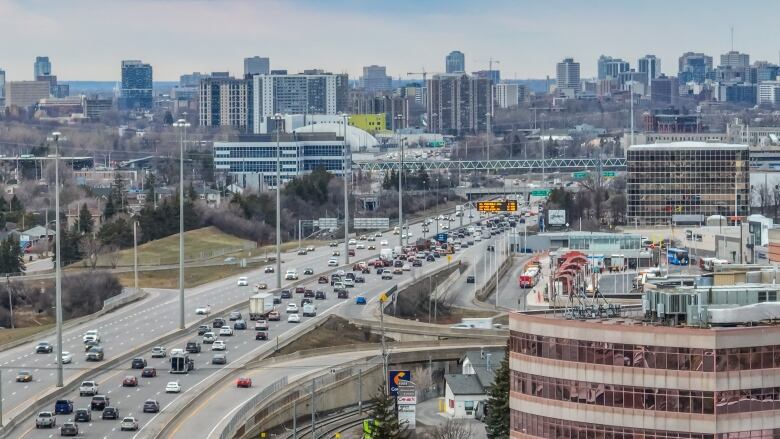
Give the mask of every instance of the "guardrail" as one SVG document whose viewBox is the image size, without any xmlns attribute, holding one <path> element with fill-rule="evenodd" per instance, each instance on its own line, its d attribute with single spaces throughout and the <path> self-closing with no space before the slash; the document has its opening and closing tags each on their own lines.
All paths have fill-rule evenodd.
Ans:
<svg viewBox="0 0 780 439">
<path fill-rule="evenodd" d="M 239 408 L 230 419 L 220 435 L 220 439 L 229 439 L 238 430 L 239 426 L 244 425 L 249 421 L 256 408 L 264 401 L 266 401 L 269 397 L 283 388 L 288 384 L 286 376 L 269 385 Z"/>
</svg>

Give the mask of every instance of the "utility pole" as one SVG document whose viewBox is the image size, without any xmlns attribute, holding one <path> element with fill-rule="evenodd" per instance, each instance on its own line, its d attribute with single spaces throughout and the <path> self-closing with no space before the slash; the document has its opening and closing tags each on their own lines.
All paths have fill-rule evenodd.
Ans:
<svg viewBox="0 0 780 439">
<path fill-rule="evenodd" d="M 349 169 L 347 135 L 347 126 L 349 118 L 349 114 L 343 113 L 342 114 L 344 126 L 343 147 L 343 168 L 344 190 L 344 242 L 345 264 L 349 265 L 349 212 L 348 175 Z"/>
<path fill-rule="evenodd" d="M 276 122 L 276 138 L 277 142 L 276 155 L 277 160 L 276 161 L 276 270 L 277 288 L 281 288 L 282 284 L 281 271 L 281 233 L 280 224 L 281 220 L 280 211 L 281 207 L 280 202 L 280 187 L 281 183 L 280 168 L 280 125 L 283 120 L 283 115 L 279 113 L 274 114 L 274 119 Z"/>
<path fill-rule="evenodd" d="M 137 294 L 139 288 L 138 281 L 138 266 L 137 243 L 137 221 L 133 221 L 133 239 L 134 245 L 133 249 L 134 261 L 134 288 Z"/>
<path fill-rule="evenodd" d="M 56 262 L 55 269 L 56 270 L 55 281 L 56 286 L 55 291 L 56 334 L 57 352 L 57 387 L 63 387 L 63 367 L 62 354 L 63 350 L 62 341 L 63 322 L 62 299 L 61 254 L 61 235 L 60 212 L 60 204 L 59 189 L 60 185 L 59 176 L 59 141 L 61 137 L 61 133 L 56 131 L 51 134 L 55 144 L 55 217 L 56 232 L 55 239 L 55 244 L 56 248 L 55 253 Z"/>
<path fill-rule="evenodd" d="M 311 437 L 314 438 L 316 437 L 316 425 L 315 412 L 316 414 L 315 405 L 315 380 L 313 377 L 312 381 L 311 394 Z"/>
<path fill-rule="evenodd" d="M 11 329 L 15 329 L 14 322 L 13 313 L 13 309 L 12 292 L 10 286 L 10 278 L 9 274 L 6 274 L 6 282 L 8 293 L 9 307 L 10 317 L 10 321 Z"/>
<path fill-rule="evenodd" d="M 404 117 L 401 113 L 394 116 L 396 133 L 400 150 L 399 159 L 398 192 L 399 192 L 399 246 L 403 247 L 404 244 L 403 239 L 404 233 L 403 210 L 403 185 L 404 163 L 404 149 L 402 140 L 398 134 L 399 126 Z"/>
<path fill-rule="evenodd" d="M 179 119 L 173 126 L 181 129 L 180 134 L 180 179 L 179 202 L 179 223 L 180 227 L 179 240 L 179 286 L 180 316 L 179 329 L 185 329 L 185 323 L 184 288 L 184 156 L 184 144 L 186 136 L 186 128 L 191 125 L 183 119 Z"/>
</svg>

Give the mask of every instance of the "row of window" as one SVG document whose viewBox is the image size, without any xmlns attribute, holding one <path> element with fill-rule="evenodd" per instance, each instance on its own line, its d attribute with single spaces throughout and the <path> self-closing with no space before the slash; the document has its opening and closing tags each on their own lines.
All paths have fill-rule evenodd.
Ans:
<svg viewBox="0 0 780 439">
<path fill-rule="evenodd" d="M 239 148 L 231 147 L 215 148 L 215 155 L 221 158 L 225 157 L 234 158 L 275 158 L 277 154 L 277 147 L 243 147 Z M 343 156 L 343 145 L 306 145 L 301 147 L 281 147 L 281 155 L 286 156 L 292 155 L 299 156 Z"/>
<path fill-rule="evenodd" d="M 770 429 L 746 431 L 742 432 L 710 434 L 678 431 L 652 430 L 648 429 L 603 425 L 558 419 L 531 414 L 511 409 L 510 414 L 510 425 L 512 431 L 532 436 L 551 439 L 694 439 L 769 439 L 780 438 L 780 429 Z"/>
<path fill-rule="evenodd" d="M 510 335 L 510 347 L 513 352 L 544 358 L 583 363 L 640 368 L 708 372 L 717 372 L 780 368 L 780 345 L 737 348 L 709 349 L 626 344 L 560 338 L 521 333 L 513 331 Z"/>
</svg>

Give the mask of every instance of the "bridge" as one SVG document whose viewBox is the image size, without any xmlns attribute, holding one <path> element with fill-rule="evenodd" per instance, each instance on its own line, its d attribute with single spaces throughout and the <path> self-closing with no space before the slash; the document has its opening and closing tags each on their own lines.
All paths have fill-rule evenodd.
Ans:
<svg viewBox="0 0 780 439">
<path fill-rule="evenodd" d="M 558 159 L 504 160 L 464 160 L 460 161 L 436 160 L 404 160 L 404 168 L 410 170 L 424 169 L 428 170 L 441 169 L 466 170 L 517 170 L 521 171 L 562 170 L 570 171 L 600 168 L 606 170 L 626 170 L 626 158 L 564 158 Z M 353 161 L 353 167 L 366 171 L 382 171 L 398 169 L 399 165 L 398 161 Z"/>
</svg>

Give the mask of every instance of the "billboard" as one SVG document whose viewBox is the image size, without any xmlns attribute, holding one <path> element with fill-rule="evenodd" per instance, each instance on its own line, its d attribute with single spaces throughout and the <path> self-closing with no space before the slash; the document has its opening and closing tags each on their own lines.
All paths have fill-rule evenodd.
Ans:
<svg viewBox="0 0 780 439">
<path fill-rule="evenodd" d="M 399 385 L 402 385 L 401 381 L 411 381 L 411 374 L 410 370 L 394 370 L 392 371 L 388 371 L 388 385 L 389 393 L 394 396 L 398 396 L 398 391 Z"/>
<path fill-rule="evenodd" d="M 562 226 L 566 224 L 566 210 L 548 210 L 548 219 L 547 224 L 550 225 Z"/>
<path fill-rule="evenodd" d="M 517 200 L 505 200 L 503 201 L 477 201 L 477 210 L 480 212 L 517 212 Z"/>
</svg>

